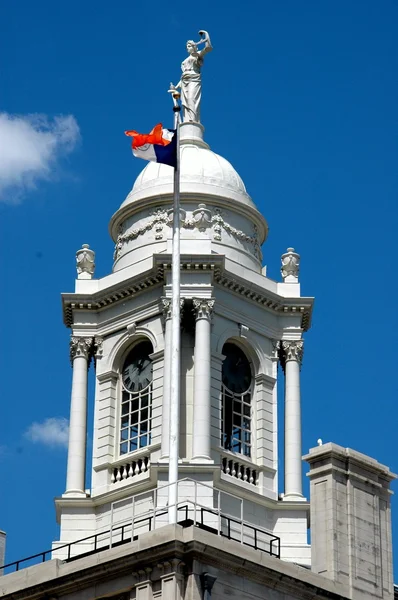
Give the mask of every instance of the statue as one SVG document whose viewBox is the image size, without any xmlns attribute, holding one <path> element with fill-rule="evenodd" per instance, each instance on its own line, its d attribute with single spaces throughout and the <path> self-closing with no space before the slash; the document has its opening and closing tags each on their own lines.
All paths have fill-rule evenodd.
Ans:
<svg viewBox="0 0 398 600">
<path fill-rule="evenodd" d="M 199 34 L 203 36 L 196 44 L 193 40 L 188 40 L 186 46 L 189 56 L 181 63 L 182 74 L 180 82 L 175 87 L 171 82 L 169 91 L 173 96 L 174 101 L 180 95 L 175 91 L 180 89 L 181 103 L 183 110 L 183 122 L 200 122 L 201 82 L 201 68 L 204 61 L 203 56 L 212 50 L 209 33 L 200 29 Z M 198 51 L 198 44 L 205 44 L 202 49 Z"/>
</svg>

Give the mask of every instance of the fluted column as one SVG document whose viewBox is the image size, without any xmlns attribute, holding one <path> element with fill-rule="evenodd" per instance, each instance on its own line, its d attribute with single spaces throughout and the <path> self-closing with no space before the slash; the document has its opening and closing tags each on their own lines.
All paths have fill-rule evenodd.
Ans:
<svg viewBox="0 0 398 600">
<path fill-rule="evenodd" d="M 211 362 L 211 345 L 210 341 L 211 331 L 211 315 L 214 304 L 214 299 L 193 299 L 193 304 L 196 315 L 195 340 L 194 361 L 194 399 L 193 422 L 193 460 L 211 460 L 211 405 L 210 384 Z"/>
<path fill-rule="evenodd" d="M 65 494 L 79 496 L 85 496 L 85 481 L 87 422 L 87 391 L 88 369 L 93 348 L 93 338 L 79 337 L 72 337 L 70 343 L 70 353 L 73 370 L 70 416 L 66 490 Z"/>
<path fill-rule="evenodd" d="M 281 341 L 281 363 L 285 373 L 285 490 L 284 499 L 289 500 L 296 498 L 301 500 L 302 496 L 302 462 L 301 439 L 301 411 L 300 388 L 300 371 L 303 353 L 303 340 L 295 341 Z"/>
<path fill-rule="evenodd" d="M 162 421 L 161 446 L 161 458 L 168 458 L 169 454 L 170 426 L 170 398 L 171 350 L 171 328 L 172 322 L 171 315 L 171 299 L 167 298 L 162 298 L 164 322 L 164 332 L 165 337 L 164 342 L 164 360 L 163 383 Z"/>
</svg>

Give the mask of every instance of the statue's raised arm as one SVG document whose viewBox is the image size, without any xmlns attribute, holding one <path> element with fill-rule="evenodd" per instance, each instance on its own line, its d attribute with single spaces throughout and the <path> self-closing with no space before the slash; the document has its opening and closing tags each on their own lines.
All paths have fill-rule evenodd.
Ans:
<svg viewBox="0 0 398 600">
<path fill-rule="evenodd" d="M 213 49 L 211 45 L 209 33 L 203 29 L 198 32 L 202 37 L 197 43 L 192 40 L 187 41 L 186 46 L 188 53 L 188 57 L 181 63 L 182 74 L 180 82 L 176 86 L 170 85 L 171 90 L 176 89 L 181 89 L 181 103 L 183 111 L 183 122 L 200 122 L 201 82 L 201 68 L 203 64 L 205 55 Z M 204 44 L 203 48 L 199 50 L 197 46 Z"/>
<path fill-rule="evenodd" d="M 196 44 L 196 46 L 199 46 L 200 44 L 204 44 L 204 46 L 201 50 L 197 51 L 201 58 L 207 53 L 213 50 L 210 39 L 210 37 L 207 31 L 204 30 L 200 30 L 199 33 L 202 37 Z"/>
</svg>

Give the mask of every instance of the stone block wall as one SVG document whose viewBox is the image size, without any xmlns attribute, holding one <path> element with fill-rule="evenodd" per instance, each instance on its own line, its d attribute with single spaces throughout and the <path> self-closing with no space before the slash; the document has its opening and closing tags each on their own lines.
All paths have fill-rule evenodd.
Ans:
<svg viewBox="0 0 398 600">
<path fill-rule="evenodd" d="M 312 449 L 304 459 L 310 464 L 310 487 L 312 567 L 313 571 L 350 587 L 353 598 L 393 598 L 392 551 L 390 503 L 390 483 L 395 477 L 386 466 L 367 456 L 353 450 L 330 443 Z"/>
</svg>

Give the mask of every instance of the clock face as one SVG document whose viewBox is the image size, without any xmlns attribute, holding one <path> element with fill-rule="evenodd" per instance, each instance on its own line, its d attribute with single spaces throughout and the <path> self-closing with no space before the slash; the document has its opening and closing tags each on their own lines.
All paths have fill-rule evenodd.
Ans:
<svg viewBox="0 0 398 600">
<path fill-rule="evenodd" d="M 222 371 L 222 380 L 224 385 L 233 393 L 240 394 L 248 390 L 250 386 L 252 378 L 250 363 L 242 350 L 238 347 L 230 343 L 226 343 L 223 348 L 222 352 L 226 357 L 223 362 Z"/>
<path fill-rule="evenodd" d="M 122 376 L 122 381 L 125 389 L 131 392 L 138 392 L 146 388 L 152 382 L 152 362 L 149 355 L 153 352 L 151 343 L 145 341 L 136 345 L 128 355 L 123 367 Z"/>
</svg>

